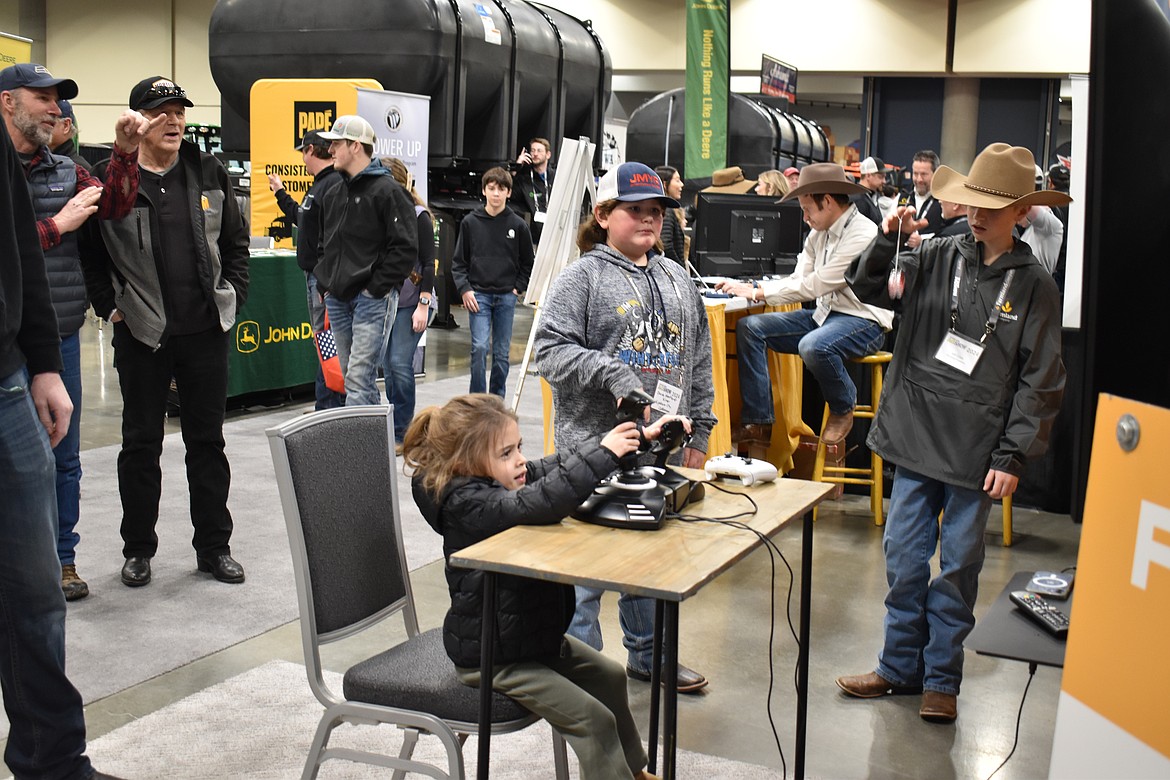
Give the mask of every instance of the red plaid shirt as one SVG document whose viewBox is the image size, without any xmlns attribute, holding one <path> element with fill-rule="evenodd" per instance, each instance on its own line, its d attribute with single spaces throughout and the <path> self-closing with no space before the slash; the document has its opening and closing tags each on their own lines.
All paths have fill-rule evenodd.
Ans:
<svg viewBox="0 0 1170 780">
<path fill-rule="evenodd" d="M 89 187 L 103 186 L 104 190 L 99 200 L 96 217 L 100 219 L 119 219 L 129 214 L 136 200 L 139 182 L 138 150 L 128 153 L 121 152 L 114 144 L 112 156 L 106 170 L 105 182 L 100 182 L 89 172 L 80 166 L 76 166 L 77 182 L 77 192 Z M 42 250 L 47 250 L 61 243 L 61 235 L 51 217 L 36 222 Z M 44 158 L 46 147 L 41 147 L 26 166 L 26 173 Z"/>
</svg>

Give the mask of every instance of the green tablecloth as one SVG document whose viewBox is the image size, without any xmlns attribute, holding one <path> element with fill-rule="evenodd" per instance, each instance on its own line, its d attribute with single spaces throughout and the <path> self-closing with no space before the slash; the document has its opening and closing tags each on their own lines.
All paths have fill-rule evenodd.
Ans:
<svg viewBox="0 0 1170 780">
<path fill-rule="evenodd" d="M 253 250 L 250 262 L 250 279 L 248 301 L 239 313 L 229 348 L 228 397 L 259 391 L 285 388 L 313 383 L 316 377 L 318 360 L 307 308 L 304 272 L 296 265 L 295 252 L 287 250 Z"/>
</svg>

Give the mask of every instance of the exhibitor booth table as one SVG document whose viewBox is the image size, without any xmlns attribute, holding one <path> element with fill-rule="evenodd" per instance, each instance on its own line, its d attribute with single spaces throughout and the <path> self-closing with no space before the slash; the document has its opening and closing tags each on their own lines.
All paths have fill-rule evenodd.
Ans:
<svg viewBox="0 0 1170 780">
<path fill-rule="evenodd" d="M 679 605 L 763 543 L 754 533 L 719 523 L 685 522 L 671 518 L 657 531 L 612 528 L 567 519 L 556 525 L 515 526 L 450 556 L 451 566 L 484 570 L 483 637 L 494 636 L 496 616 L 495 599 L 496 575 L 508 574 L 573 585 L 583 585 L 656 599 L 655 654 L 651 669 L 663 669 L 664 679 L 673 680 L 677 674 Z M 807 714 L 808 666 L 812 562 L 812 509 L 832 493 L 833 485 L 792 479 L 782 479 L 745 488 L 733 487 L 729 490 L 748 493 L 760 509 L 742 522 L 769 537 L 802 516 L 802 536 L 795 760 L 795 778 L 804 777 Z M 665 696 L 662 712 L 663 778 L 676 778 L 675 757 L 677 746 L 677 687 L 652 681 L 650 736 L 651 770 L 656 764 L 659 691 Z M 708 487 L 704 499 L 690 506 L 687 511 L 704 517 L 720 517 L 745 510 L 745 500 Z M 479 737 L 478 778 L 489 777 L 491 686 L 482 684 Z M 491 679 L 493 643 L 484 639 L 481 661 L 482 680 Z M 681 469 L 688 477 L 701 479 L 702 471 Z"/>
<path fill-rule="evenodd" d="M 251 251 L 249 269 L 249 294 L 246 302 L 239 312 L 229 348 L 228 397 L 261 391 L 289 388 L 313 383 L 316 379 L 318 359 L 307 307 L 305 274 L 297 265 L 294 250 L 269 249 L 255 250 Z"/>
</svg>

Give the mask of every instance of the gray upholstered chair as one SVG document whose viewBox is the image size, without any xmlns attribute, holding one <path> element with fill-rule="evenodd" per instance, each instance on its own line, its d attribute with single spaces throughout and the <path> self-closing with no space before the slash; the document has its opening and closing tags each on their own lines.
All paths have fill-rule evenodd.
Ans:
<svg viewBox="0 0 1170 780">
<path fill-rule="evenodd" d="M 302 777 L 315 778 L 323 761 L 338 758 L 392 768 L 396 779 L 409 771 L 440 778 L 464 778 L 462 742 L 478 730 L 478 690 L 460 684 L 442 645 L 441 628 L 419 633 L 401 533 L 391 411 L 387 405 L 343 408 L 304 415 L 267 431 L 293 557 L 306 671 L 311 689 L 326 709 L 317 729 Z M 359 634 L 398 612 L 402 614 L 408 639 L 347 669 L 341 696 L 329 688 L 324 679 L 319 646 Z M 398 756 L 327 746 L 333 729 L 340 724 L 394 724 L 405 732 Z M 495 694 L 492 734 L 519 730 L 538 719 L 510 698 Z M 447 750 L 446 769 L 412 759 L 420 733 L 438 736 Z M 565 742 L 553 732 L 555 775 L 562 780 L 568 776 Z"/>
</svg>

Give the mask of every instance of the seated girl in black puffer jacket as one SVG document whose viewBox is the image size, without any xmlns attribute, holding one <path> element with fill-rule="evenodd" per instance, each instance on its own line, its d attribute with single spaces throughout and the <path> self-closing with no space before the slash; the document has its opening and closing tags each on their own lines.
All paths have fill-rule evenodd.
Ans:
<svg viewBox="0 0 1170 780">
<path fill-rule="evenodd" d="M 414 498 L 427 521 L 444 537 L 444 557 L 517 524 L 557 524 L 588 497 L 597 483 L 617 469 L 619 456 L 636 451 L 640 438 L 634 423 L 619 424 L 599 441 L 529 463 L 523 456 L 517 418 L 497 395 L 473 394 L 454 398 L 444 406 L 425 409 L 412 422 L 405 437 L 403 454 L 408 474 L 412 475 Z M 629 709 L 623 666 L 565 634 L 576 606 L 573 587 L 524 577 L 500 575 L 497 587 L 498 602 L 494 689 L 509 696 L 547 721 L 564 737 L 579 758 L 582 780 L 651 780 L 654 776 L 644 772 L 648 757 Z M 479 687 L 483 572 L 446 565 L 451 602 L 443 627 L 445 648 L 464 684 Z M 659 434 L 665 417 L 642 431 L 651 440 Z"/>
</svg>

